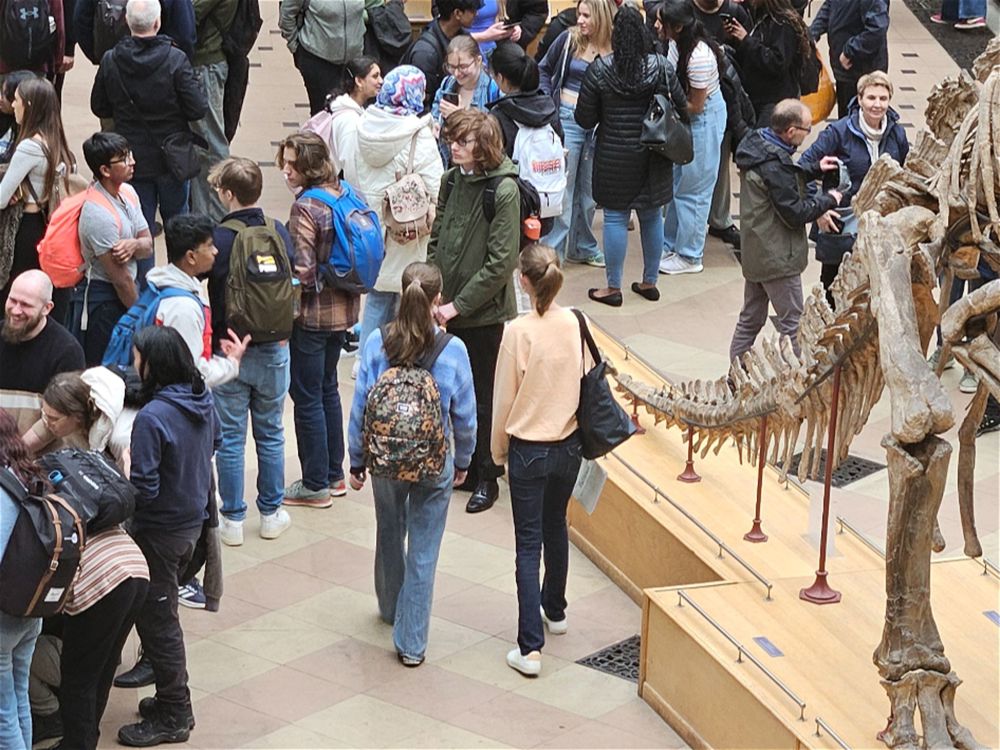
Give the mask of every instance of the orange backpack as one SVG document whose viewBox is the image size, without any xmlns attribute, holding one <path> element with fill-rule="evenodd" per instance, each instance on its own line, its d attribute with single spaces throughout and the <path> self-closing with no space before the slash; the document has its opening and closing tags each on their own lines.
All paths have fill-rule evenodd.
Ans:
<svg viewBox="0 0 1000 750">
<path fill-rule="evenodd" d="M 37 245 L 40 267 L 50 278 L 55 288 L 72 288 L 82 280 L 86 264 L 83 258 L 79 234 L 79 222 L 83 206 L 87 201 L 99 204 L 113 216 L 120 233 L 121 221 L 118 212 L 105 195 L 91 185 L 85 190 L 65 198 L 51 215 L 44 235 Z M 134 206 L 139 206 L 138 197 L 130 186 L 122 184 L 121 195 Z"/>
</svg>

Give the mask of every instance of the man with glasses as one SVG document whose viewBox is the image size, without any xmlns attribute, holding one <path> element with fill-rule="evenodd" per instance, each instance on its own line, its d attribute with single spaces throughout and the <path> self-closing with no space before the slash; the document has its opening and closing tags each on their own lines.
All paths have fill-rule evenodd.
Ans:
<svg viewBox="0 0 1000 750">
<path fill-rule="evenodd" d="M 135 162 L 127 139 L 115 133 L 96 133 L 83 144 L 84 157 L 95 178 L 90 195 L 82 207 L 79 223 L 80 246 L 86 266 L 84 278 L 74 291 L 71 317 L 74 330 L 83 346 L 87 367 L 100 365 L 115 324 L 137 299 L 137 263 L 139 259 L 152 258 L 153 241 L 136 192 L 127 183 L 132 177 Z"/>
<path fill-rule="evenodd" d="M 808 262 L 807 224 L 818 219 L 828 222 L 837 220 L 835 209 L 843 196 L 834 188 L 820 195 L 809 195 L 807 183 L 819 178 L 819 173 L 839 169 L 836 157 L 823 157 L 814 173 L 794 163 L 791 157 L 811 132 L 811 111 L 797 99 L 785 99 L 774 107 L 769 126 L 752 131 L 739 145 L 735 160 L 741 175 L 740 228 L 742 244 L 742 270 L 745 281 L 744 302 L 730 346 L 730 360 L 738 359 L 751 348 L 767 321 L 769 302 L 775 309 L 779 334 L 790 336 L 794 350 L 798 353 L 797 331 L 803 308 L 801 275 Z"/>
</svg>

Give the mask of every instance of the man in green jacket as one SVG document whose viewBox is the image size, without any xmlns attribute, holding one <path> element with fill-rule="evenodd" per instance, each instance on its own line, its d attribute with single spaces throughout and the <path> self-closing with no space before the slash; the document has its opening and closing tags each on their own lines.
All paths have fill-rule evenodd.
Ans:
<svg viewBox="0 0 1000 750">
<path fill-rule="evenodd" d="M 821 172 L 837 169 L 840 165 L 835 157 L 823 157 L 816 173 L 809 172 L 792 162 L 792 156 L 811 131 L 811 111 L 797 99 L 786 99 L 776 105 L 768 127 L 752 131 L 741 142 L 735 155 L 741 178 L 741 215 L 742 269 L 745 280 L 744 301 L 730 347 L 730 360 L 738 360 L 751 348 L 767 321 L 769 303 L 775 308 L 779 333 L 790 337 L 797 354 L 799 350 L 797 334 L 803 307 L 801 275 L 808 262 L 807 224 L 815 220 L 823 231 L 838 231 L 836 207 L 843 196 L 835 188 L 817 196 L 809 196 L 806 187 L 808 182 L 819 178 Z"/>
<path fill-rule="evenodd" d="M 473 514 L 491 508 L 499 493 L 497 480 L 504 470 L 493 463 L 490 450 L 494 374 L 505 322 L 517 316 L 513 280 L 520 244 L 520 195 L 516 180 L 519 171 L 505 154 L 499 123 L 479 110 L 461 110 L 448 116 L 444 136 L 449 144 L 454 168 L 445 173 L 439 193 L 437 211 L 428 247 L 427 262 L 439 266 L 443 278 L 442 303 L 436 314 L 438 322 L 466 344 L 472 369 L 477 403 L 477 443 L 467 479 L 460 489 L 474 490 L 465 510 Z M 493 219 L 487 219 L 486 203 L 492 201 Z"/>
</svg>

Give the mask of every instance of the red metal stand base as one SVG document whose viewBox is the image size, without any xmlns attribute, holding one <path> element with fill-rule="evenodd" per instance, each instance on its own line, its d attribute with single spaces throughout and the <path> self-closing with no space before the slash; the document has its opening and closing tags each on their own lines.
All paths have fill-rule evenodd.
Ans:
<svg viewBox="0 0 1000 750">
<path fill-rule="evenodd" d="M 636 434 L 641 435 L 646 434 L 646 429 L 640 424 L 638 410 L 638 402 L 633 400 L 633 408 L 631 416 L 631 419 L 636 428 Z"/>
<path fill-rule="evenodd" d="M 689 426 L 687 430 L 687 438 L 688 448 L 686 464 L 684 471 L 677 476 L 677 480 L 688 483 L 695 483 L 701 481 L 701 476 L 694 470 L 693 447 L 693 428 Z"/>
<path fill-rule="evenodd" d="M 817 571 L 815 581 L 810 587 L 800 590 L 800 599 L 816 604 L 828 604 L 839 603 L 841 600 L 841 593 L 830 588 L 827 582 L 827 571 Z"/>
<path fill-rule="evenodd" d="M 754 518 L 752 529 L 744 535 L 743 539 L 752 543 L 762 543 L 768 541 L 768 536 L 761 530 L 761 520 L 758 518 Z"/>
</svg>

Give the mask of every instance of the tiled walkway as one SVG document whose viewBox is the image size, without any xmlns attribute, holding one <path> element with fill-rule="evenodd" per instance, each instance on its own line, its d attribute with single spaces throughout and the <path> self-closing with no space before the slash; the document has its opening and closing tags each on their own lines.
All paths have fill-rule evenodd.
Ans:
<svg viewBox="0 0 1000 750">
<path fill-rule="evenodd" d="M 330 510 L 291 509 L 294 526 L 279 540 L 266 542 L 256 537 L 256 515 L 250 515 L 244 547 L 225 550 L 226 591 L 220 613 L 183 612 L 197 725 L 188 746 L 203 748 L 470 747 L 684 747 L 683 742 L 636 695 L 635 684 L 574 664 L 580 658 L 639 631 L 639 608 L 574 548 L 568 590 L 570 632 L 545 644 L 543 676 L 531 681 L 507 668 L 503 658 L 513 642 L 516 627 L 511 516 L 505 492 L 493 510 L 473 517 L 464 513 L 465 494 L 454 497 L 441 553 L 427 663 L 416 671 L 402 668 L 395 659 L 390 630 L 377 617 L 372 578 L 375 521 L 368 489 L 338 501 Z M 603 285 L 601 270 L 571 266 L 563 302 L 581 305 L 596 320 L 673 378 L 716 377 L 726 368 L 725 351 L 741 301 L 741 271 L 728 251 L 710 238 L 704 274 L 661 279 L 662 301 L 653 305 L 629 294 L 618 311 L 586 302 L 586 287 Z M 275 216 L 286 217 L 291 198 L 273 164 L 275 141 L 308 116 L 301 81 L 275 28 L 276 1 L 261 2 L 267 20 L 253 59 L 252 86 L 234 152 L 261 161 L 265 175 L 264 207 Z M 897 106 L 912 137 L 921 120 L 925 98 L 934 82 L 956 67 L 901 3 L 893 3 L 890 39 Z M 834 495 L 840 512 L 878 541 L 882 539 L 886 502 L 885 471 Z M 994 560 L 997 552 L 997 434 L 979 440 L 979 527 Z M 66 86 L 65 109 L 70 141 L 75 149 L 98 126 L 88 107 L 92 67 L 80 56 Z M 139 693 L 115 689 L 104 721 L 102 747 L 114 747 L 117 727 L 134 719 Z M 853 452 L 879 460 L 887 410 L 881 405 Z M 941 513 L 951 552 L 957 548 L 957 506 L 949 495 Z M 286 410 L 287 480 L 299 477 L 290 407 Z M 638 278 L 638 236 L 632 237 L 627 279 Z M 957 393 L 958 371 L 944 375 L 961 413 L 968 398 Z M 349 359 L 341 364 L 343 402 L 350 404 Z M 252 488 L 255 468 L 251 447 L 246 475 Z M 818 265 L 806 272 L 809 283 L 818 282 Z"/>
</svg>

